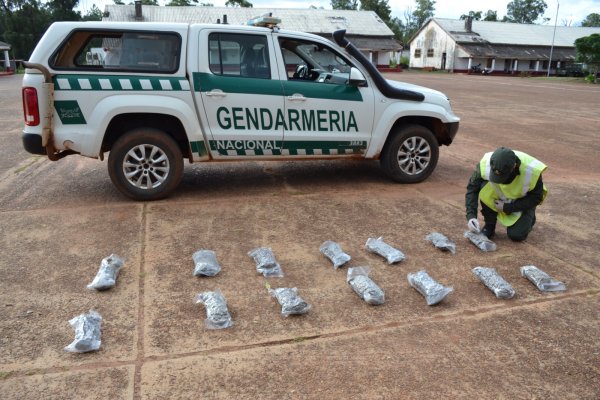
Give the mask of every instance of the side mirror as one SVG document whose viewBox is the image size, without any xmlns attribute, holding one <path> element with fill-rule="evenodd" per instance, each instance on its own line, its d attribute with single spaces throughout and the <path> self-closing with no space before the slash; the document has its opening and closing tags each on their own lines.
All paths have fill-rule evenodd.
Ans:
<svg viewBox="0 0 600 400">
<path fill-rule="evenodd" d="M 351 67 L 349 75 L 349 79 L 348 83 L 349 85 L 362 87 L 367 86 L 367 82 L 364 76 L 361 71 L 354 67 Z"/>
</svg>

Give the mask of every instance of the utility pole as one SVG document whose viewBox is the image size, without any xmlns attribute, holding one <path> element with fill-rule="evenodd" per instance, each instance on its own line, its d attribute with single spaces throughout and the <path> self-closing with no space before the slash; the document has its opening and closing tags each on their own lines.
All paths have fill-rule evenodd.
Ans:
<svg viewBox="0 0 600 400">
<path fill-rule="evenodd" d="M 555 38 L 557 23 L 558 14 L 559 10 L 559 1 L 557 0 L 557 9 L 555 19 L 555 23 L 554 28 L 552 41 L 550 55 L 547 73 L 547 77 L 551 76 L 550 75 L 551 66 L 553 53 L 553 50 Z"/>
</svg>

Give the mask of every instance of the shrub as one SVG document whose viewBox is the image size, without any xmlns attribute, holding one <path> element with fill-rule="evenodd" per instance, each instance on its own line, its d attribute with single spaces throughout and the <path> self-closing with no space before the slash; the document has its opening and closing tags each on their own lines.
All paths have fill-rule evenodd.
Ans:
<svg viewBox="0 0 600 400">
<path fill-rule="evenodd" d="M 409 67 L 409 57 L 405 56 L 402 56 L 400 59 L 400 63 L 401 67 L 406 69 L 407 68 Z"/>
<path fill-rule="evenodd" d="M 593 84 L 596 83 L 596 78 L 595 74 L 591 73 L 585 77 L 585 79 L 586 81 Z"/>
</svg>

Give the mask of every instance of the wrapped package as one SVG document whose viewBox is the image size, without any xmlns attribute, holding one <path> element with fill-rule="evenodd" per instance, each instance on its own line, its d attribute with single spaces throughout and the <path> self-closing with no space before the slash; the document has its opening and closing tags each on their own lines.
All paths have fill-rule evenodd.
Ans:
<svg viewBox="0 0 600 400">
<path fill-rule="evenodd" d="M 192 258 L 195 264 L 195 268 L 193 274 L 195 276 L 215 276 L 222 270 L 216 258 L 216 253 L 211 250 L 202 249 L 192 254 Z"/>
<path fill-rule="evenodd" d="M 87 285 L 87 289 L 94 289 L 100 291 L 109 289 L 115 286 L 117 277 L 120 270 L 123 266 L 124 260 L 112 253 L 111 255 L 103 259 L 99 269 L 95 277 L 91 283 Z"/>
<path fill-rule="evenodd" d="M 101 343 L 101 324 L 102 318 L 100 314 L 93 310 L 91 310 L 87 313 L 79 315 L 69 320 L 69 324 L 75 330 L 75 340 L 63 349 L 66 351 L 76 353 L 81 353 L 99 350 Z"/>
<path fill-rule="evenodd" d="M 284 277 L 280 264 L 276 260 L 271 248 L 264 247 L 260 247 L 248 252 L 248 255 L 252 257 L 255 260 L 257 272 L 262 273 L 266 277 Z"/>
<path fill-rule="evenodd" d="M 332 241 L 326 240 L 320 247 L 320 252 L 326 256 L 333 264 L 335 270 L 347 262 L 351 260 L 351 258 L 348 254 L 344 253 L 341 247 L 338 243 Z"/>
<path fill-rule="evenodd" d="M 565 291 L 567 286 L 562 282 L 556 280 L 552 278 L 546 273 L 535 266 L 530 265 L 521 267 L 521 275 L 526 278 L 536 286 L 539 290 L 544 292 Z"/>
<path fill-rule="evenodd" d="M 286 317 L 293 314 L 305 314 L 310 310 L 311 306 L 302 299 L 297 293 L 297 288 L 285 288 L 269 289 L 269 294 L 277 299 L 282 308 L 281 314 Z"/>
<path fill-rule="evenodd" d="M 381 237 L 376 239 L 372 238 L 368 238 L 366 243 L 366 247 L 369 251 L 379 255 L 385 258 L 389 264 L 400 262 L 406 259 L 406 258 L 402 251 L 395 248 L 384 242 Z"/>
<path fill-rule="evenodd" d="M 451 241 L 443 234 L 437 232 L 433 232 L 426 236 L 425 239 L 430 241 L 435 247 L 444 251 L 448 251 L 455 255 L 456 249 L 456 244 Z"/>
<path fill-rule="evenodd" d="M 204 324 L 207 329 L 224 329 L 232 326 L 233 322 L 228 310 L 226 300 L 218 289 L 217 291 L 212 291 L 200 293 L 196 297 L 196 304 L 200 303 L 205 306 L 207 317 Z"/>
<path fill-rule="evenodd" d="M 488 268 L 479 266 L 474 268 L 473 268 L 472 272 L 484 285 L 494 293 L 497 298 L 504 299 L 509 299 L 515 296 L 515 291 L 511 285 L 505 280 L 500 276 L 494 268 Z"/>
<path fill-rule="evenodd" d="M 476 246 L 481 250 L 485 252 L 490 252 L 496 250 L 496 244 L 488 238 L 482 233 L 477 233 L 469 231 L 465 231 L 464 237 L 468 239 Z"/>
<path fill-rule="evenodd" d="M 409 273 L 407 277 L 409 284 L 425 297 L 427 305 L 431 306 L 440 302 L 449 294 L 453 291 L 453 287 L 447 287 L 442 285 L 429 276 L 426 271 L 422 270 L 415 273 Z"/>
<path fill-rule="evenodd" d="M 347 281 L 356 294 L 357 294 L 366 302 L 371 305 L 380 305 L 384 303 L 384 291 L 368 277 L 369 271 L 370 271 L 368 267 L 355 267 L 353 268 L 349 268 L 347 274 Z"/>
</svg>

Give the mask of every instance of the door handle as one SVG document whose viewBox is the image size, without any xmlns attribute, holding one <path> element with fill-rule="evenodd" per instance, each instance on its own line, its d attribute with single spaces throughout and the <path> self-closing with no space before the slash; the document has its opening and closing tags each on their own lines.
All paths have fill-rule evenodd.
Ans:
<svg viewBox="0 0 600 400">
<path fill-rule="evenodd" d="M 287 97 L 288 100 L 293 101 L 306 101 L 306 96 L 305 98 L 302 94 L 296 93 L 295 93 L 292 95 Z"/>
<path fill-rule="evenodd" d="M 225 97 L 227 94 L 221 90 L 219 89 L 213 89 L 213 90 L 206 92 L 205 93 L 206 96 L 211 97 Z"/>
</svg>

